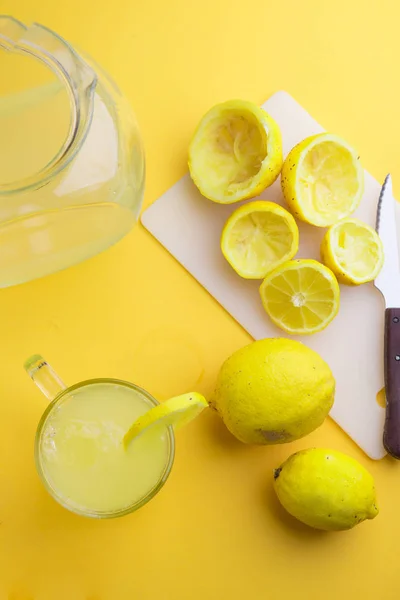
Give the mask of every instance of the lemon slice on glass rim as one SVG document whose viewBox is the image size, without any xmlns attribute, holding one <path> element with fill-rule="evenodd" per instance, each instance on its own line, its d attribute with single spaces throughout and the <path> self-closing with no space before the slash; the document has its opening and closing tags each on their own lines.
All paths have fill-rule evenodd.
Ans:
<svg viewBox="0 0 400 600">
<path fill-rule="evenodd" d="M 333 319 L 338 313 L 340 296 L 339 285 L 335 276 L 330 269 L 315 260 L 301 259 L 288 261 L 267 275 L 260 288 L 260 293 L 264 308 L 271 319 L 278 327 L 291 334 L 311 334 L 323 330 Z"/>
<path fill-rule="evenodd" d="M 240 100 L 232 100 L 215 106 L 208 111 L 201 120 L 190 143 L 188 163 L 191 177 L 203 196 L 217 203 L 228 204 L 257 196 L 277 179 L 282 167 L 282 141 L 279 127 L 273 118 L 261 108 L 252 102 Z"/>
<path fill-rule="evenodd" d="M 384 260 L 383 244 L 377 232 L 371 227 L 357 219 L 345 219 L 330 227 L 324 237 L 321 244 L 321 255 L 323 263 L 331 269 L 341 283 L 352 285 L 359 285 L 374 280 L 382 268 Z"/>
<path fill-rule="evenodd" d="M 364 172 L 357 153 L 350 145 L 338 136 L 326 132 L 307 138 L 292 149 L 285 161 L 282 170 L 281 184 L 284 196 L 294 216 L 304 221 L 319 227 L 327 227 L 352 214 L 361 201 L 364 189 Z"/>
<path fill-rule="evenodd" d="M 249 279 L 263 279 L 266 275 L 280 264 L 293 258 L 298 251 L 299 239 L 299 233 L 297 225 L 292 215 L 281 206 L 273 202 L 265 201 L 255 201 L 244 205 L 234 211 L 224 226 L 221 239 L 221 249 L 226 259 L 232 267 L 241 277 Z"/>
<path fill-rule="evenodd" d="M 123 438 L 123 443 L 126 448 L 131 442 L 145 431 L 156 426 L 166 427 L 171 426 L 177 429 L 185 425 L 199 415 L 203 410 L 209 406 L 207 401 L 201 394 L 193 392 L 172 398 L 154 407 L 139 417 L 132 425 Z"/>
</svg>

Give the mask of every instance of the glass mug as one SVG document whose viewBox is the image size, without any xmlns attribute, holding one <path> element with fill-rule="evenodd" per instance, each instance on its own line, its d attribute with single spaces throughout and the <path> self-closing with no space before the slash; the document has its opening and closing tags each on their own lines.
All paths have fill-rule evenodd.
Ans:
<svg viewBox="0 0 400 600">
<path fill-rule="evenodd" d="M 144 505 L 160 491 L 169 476 L 174 460 L 174 435 L 171 427 L 153 428 L 141 435 L 126 447 L 122 443 L 124 435 L 136 419 L 159 403 L 146 391 L 131 383 L 114 379 L 93 379 L 67 387 L 47 362 L 38 354 L 28 359 L 24 366 L 28 374 L 43 393 L 51 402 L 45 411 L 38 425 L 35 441 L 35 462 L 38 473 L 46 489 L 56 501 L 69 510 L 80 515 L 95 518 L 112 518 L 129 514 Z"/>
</svg>

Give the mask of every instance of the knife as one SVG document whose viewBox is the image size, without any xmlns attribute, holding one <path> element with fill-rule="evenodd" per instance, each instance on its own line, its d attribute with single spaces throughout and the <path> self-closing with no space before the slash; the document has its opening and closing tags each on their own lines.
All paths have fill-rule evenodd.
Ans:
<svg viewBox="0 0 400 600">
<path fill-rule="evenodd" d="M 375 285 L 383 295 L 386 304 L 385 317 L 384 352 L 384 374 L 386 397 L 386 413 L 383 437 L 383 444 L 387 452 L 395 458 L 400 460 L 400 307 L 400 274 L 395 209 L 396 202 L 392 192 L 392 181 L 389 173 L 385 180 L 379 197 L 376 221 L 376 229 L 382 241 L 384 249 L 384 265 L 375 280 Z"/>
</svg>

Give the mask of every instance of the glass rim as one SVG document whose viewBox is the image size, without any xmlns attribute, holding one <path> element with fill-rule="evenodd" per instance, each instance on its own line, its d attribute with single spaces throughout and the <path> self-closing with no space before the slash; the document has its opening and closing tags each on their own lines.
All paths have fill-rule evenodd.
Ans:
<svg viewBox="0 0 400 600">
<path fill-rule="evenodd" d="M 62 497 L 58 495 L 55 489 L 51 487 L 46 478 L 40 460 L 40 443 L 43 427 L 49 415 L 67 394 L 83 387 L 98 384 L 104 384 L 108 383 L 127 387 L 136 391 L 143 395 L 154 407 L 160 404 L 151 394 L 139 386 L 128 381 L 112 378 L 96 378 L 83 381 L 68 387 L 55 397 L 46 408 L 41 417 L 36 429 L 34 447 L 34 456 L 36 469 L 42 483 L 46 490 L 55 501 L 66 509 L 73 513 L 78 515 L 95 519 L 107 519 L 121 517 L 134 512 L 149 502 L 163 487 L 170 475 L 174 461 L 175 453 L 175 439 L 172 426 L 168 426 L 169 449 L 167 462 L 161 475 L 156 485 L 142 498 L 138 501 L 119 510 L 105 511 L 86 510 L 71 506 Z"/>
</svg>

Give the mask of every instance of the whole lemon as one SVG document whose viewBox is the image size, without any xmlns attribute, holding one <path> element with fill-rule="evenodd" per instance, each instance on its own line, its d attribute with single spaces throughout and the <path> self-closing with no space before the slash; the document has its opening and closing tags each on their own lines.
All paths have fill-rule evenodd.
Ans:
<svg viewBox="0 0 400 600">
<path fill-rule="evenodd" d="M 315 352 L 300 342 L 282 338 L 272 338 L 254 342 L 236 352 L 226 360 L 220 370 L 214 395 L 210 405 L 216 409 L 233 435 L 243 442 L 253 444 L 274 444 L 290 442 L 308 434 L 321 425 L 331 408 L 334 399 L 335 381 L 330 369 L 323 359 Z"/>
<path fill-rule="evenodd" d="M 313 448 L 295 453 L 284 462 L 274 473 L 274 487 L 280 502 L 289 513 L 304 523 L 315 528 L 325 530 L 341 530 L 350 529 L 362 521 L 375 518 L 379 512 L 376 502 L 376 495 L 373 477 L 363 466 L 354 459 L 346 455 L 336 451 Z"/>
</svg>

